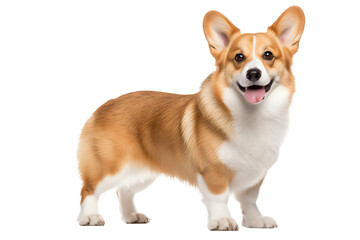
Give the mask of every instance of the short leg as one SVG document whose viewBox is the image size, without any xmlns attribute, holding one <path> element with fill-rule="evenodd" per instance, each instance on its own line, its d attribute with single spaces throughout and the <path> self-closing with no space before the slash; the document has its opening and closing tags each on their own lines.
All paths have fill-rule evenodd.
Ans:
<svg viewBox="0 0 360 240">
<path fill-rule="evenodd" d="M 98 199 L 99 198 L 94 195 L 88 195 L 83 201 L 81 205 L 81 211 L 78 220 L 80 225 L 83 226 L 102 226 L 106 223 L 105 222 L 101 215 L 99 214 L 98 209 Z"/>
<path fill-rule="evenodd" d="M 118 187 L 117 192 L 120 204 L 120 213 L 121 211 L 123 221 L 129 224 L 130 223 L 147 223 L 151 220 L 146 215 L 138 212 L 134 204 L 134 195 L 138 192 L 142 191 L 143 190 L 151 184 L 155 179 L 156 178 L 152 178 L 143 182 L 139 182 L 130 186 L 129 188 L 128 186 L 122 187 Z"/>
<path fill-rule="evenodd" d="M 203 196 L 203 201 L 207 208 L 208 212 L 208 226 L 209 230 L 231 231 L 238 230 L 238 226 L 235 220 L 232 218 L 228 209 L 227 203 L 229 196 L 229 190 L 228 186 L 223 193 L 219 194 L 215 194 L 208 190 L 207 185 L 201 176 L 198 176 L 198 186 L 200 191 Z"/>
<path fill-rule="evenodd" d="M 269 217 L 263 217 L 258 208 L 256 203 L 258 196 L 261 183 L 256 186 L 246 191 L 239 193 L 236 194 L 236 199 L 241 203 L 241 207 L 243 215 L 243 218 L 242 225 L 249 228 L 274 228 L 278 227 L 276 222 L 273 218 Z"/>
</svg>

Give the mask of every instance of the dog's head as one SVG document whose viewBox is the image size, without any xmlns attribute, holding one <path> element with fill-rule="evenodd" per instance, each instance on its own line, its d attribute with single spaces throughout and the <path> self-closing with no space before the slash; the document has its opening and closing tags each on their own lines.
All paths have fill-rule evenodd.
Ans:
<svg viewBox="0 0 360 240">
<path fill-rule="evenodd" d="M 210 51 L 216 60 L 217 71 L 222 73 L 229 87 L 239 88 L 239 92 L 243 95 L 247 102 L 254 104 L 263 101 L 273 88 L 280 84 L 288 88 L 291 94 L 294 92 L 295 85 L 293 76 L 291 72 L 292 58 L 297 51 L 299 46 L 299 42 L 304 29 L 305 19 L 303 11 L 298 6 L 294 6 L 287 9 L 268 29 L 266 33 L 246 34 L 241 34 L 240 30 L 236 27 L 224 16 L 220 13 L 215 11 L 211 11 L 206 14 L 203 22 L 204 32 L 209 45 Z"/>
</svg>

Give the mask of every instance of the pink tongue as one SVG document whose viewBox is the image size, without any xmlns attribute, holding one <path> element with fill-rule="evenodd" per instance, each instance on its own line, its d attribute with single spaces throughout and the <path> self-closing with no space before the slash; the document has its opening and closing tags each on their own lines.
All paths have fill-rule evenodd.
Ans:
<svg viewBox="0 0 360 240">
<path fill-rule="evenodd" d="M 250 103 L 257 103 L 261 101 L 264 98 L 265 94 L 265 89 L 263 88 L 259 88 L 261 89 L 246 89 L 244 96 L 246 100 Z"/>
</svg>

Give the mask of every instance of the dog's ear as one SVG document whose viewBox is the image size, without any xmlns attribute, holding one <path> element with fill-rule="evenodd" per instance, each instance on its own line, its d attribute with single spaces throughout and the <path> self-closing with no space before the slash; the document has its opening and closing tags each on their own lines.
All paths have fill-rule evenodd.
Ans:
<svg viewBox="0 0 360 240">
<path fill-rule="evenodd" d="M 295 54 L 297 51 L 299 46 L 299 42 L 304 29 L 305 23 L 305 18 L 303 10 L 299 7 L 293 6 L 285 10 L 277 20 L 268 28 L 268 32 L 271 31 L 275 33 L 279 40 L 282 45 L 283 46 L 289 49 L 292 54 Z"/>
<path fill-rule="evenodd" d="M 216 59 L 220 53 L 223 49 L 227 47 L 233 34 L 241 31 L 233 25 L 225 16 L 220 13 L 216 11 L 209 11 L 204 17 L 203 24 L 203 28 L 205 36 L 208 42 L 211 53 Z"/>
</svg>

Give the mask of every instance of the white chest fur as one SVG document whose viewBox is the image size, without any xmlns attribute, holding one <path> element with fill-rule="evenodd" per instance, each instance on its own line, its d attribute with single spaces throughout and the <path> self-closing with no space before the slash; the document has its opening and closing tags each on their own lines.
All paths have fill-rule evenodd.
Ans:
<svg viewBox="0 0 360 240">
<path fill-rule="evenodd" d="M 233 191 L 242 191 L 251 187 L 258 183 L 265 175 L 267 171 L 276 161 L 279 153 L 279 149 L 285 137 L 288 124 L 288 107 L 290 99 L 289 91 L 280 85 L 271 91 L 264 101 L 256 105 L 252 105 L 246 102 L 237 90 L 229 87 L 224 94 L 224 102 L 229 108 L 233 117 L 234 133 L 230 139 L 222 144 L 218 152 L 219 159 L 230 168 L 235 171 L 235 176 L 229 188 Z"/>
</svg>

